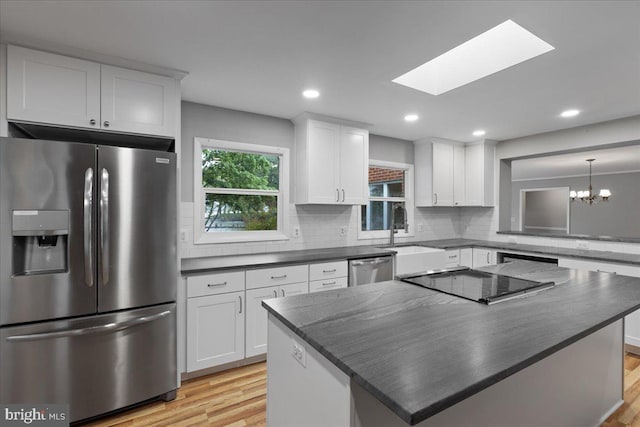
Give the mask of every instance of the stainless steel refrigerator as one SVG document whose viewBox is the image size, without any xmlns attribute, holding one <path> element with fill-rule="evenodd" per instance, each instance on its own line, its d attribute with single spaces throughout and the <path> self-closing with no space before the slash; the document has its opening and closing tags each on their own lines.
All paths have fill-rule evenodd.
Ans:
<svg viewBox="0 0 640 427">
<path fill-rule="evenodd" d="M 0 139 L 0 403 L 52 403 L 69 404 L 71 421 L 81 420 L 155 397 L 173 398 L 177 389 L 176 354 L 176 306 L 177 266 L 176 158 L 174 153 L 79 143 L 7 138 Z"/>
</svg>

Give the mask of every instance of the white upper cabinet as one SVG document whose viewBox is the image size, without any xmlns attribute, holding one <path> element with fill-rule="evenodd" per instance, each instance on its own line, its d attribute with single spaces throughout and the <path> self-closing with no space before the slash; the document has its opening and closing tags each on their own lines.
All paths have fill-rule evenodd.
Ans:
<svg viewBox="0 0 640 427">
<path fill-rule="evenodd" d="M 305 115 L 296 119 L 296 136 L 295 155 L 296 163 L 295 200 L 297 204 L 335 204 L 354 205 L 366 203 L 368 188 L 368 130 L 336 123 L 311 119 Z"/>
<path fill-rule="evenodd" d="M 433 151 L 433 173 L 432 177 L 433 187 L 433 197 L 432 202 L 433 206 L 453 206 L 454 194 L 454 177 L 453 144 L 441 143 L 435 142 L 432 147 Z"/>
<path fill-rule="evenodd" d="M 341 203 L 353 205 L 363 204 L 367 203 L 368 189 L 368 130 L 342 126 L 341 129 L 340 152 L 339 156 L 340 160 L 340 199 Z"/>
<path fill-rule="evenodd" d="M 121 132 L 128 132 L 154 135 L 173 136 L 175 127 L 175 108 L 176 84 L 175 80 L 170 78 L 112 66 L 102 65 L 101 70 L 101 126 L 105 129 Z"/>
<path fill-rule="evenodd" d="M 465 145 L 461 143 L 437 140 L 439 141 L 416 141 L 415 146 L 415 177 L 416 205 L 420 207 L 429 206 L 494 206 L 494 169 L 495 143 L 487 141 L 481 143 Z"/>
<path fill-rule="evenodd" d="M 81 128 L 174 137 L 176 124 L 177 81 L 172 78 L 116 67 L 45 52 L 13 46 L 7 46 L 7 119 L 12 120 Z"/>
<path fill-rule="evenodd" d="M 494 206 L 494 168 L 495 144 L 487 141 L 487 142 L 465 146 L 465 186 L 465 206 Z"/>
<path fill-rule="evenodd" d="M 7 116 L 9 120 L 15 120 L 48 123 L 67 126 L 91 128 L 100 128 L 100 64 L 88 61 L 18 47 L 9 45 L 7 49 Z"/>
</svg>

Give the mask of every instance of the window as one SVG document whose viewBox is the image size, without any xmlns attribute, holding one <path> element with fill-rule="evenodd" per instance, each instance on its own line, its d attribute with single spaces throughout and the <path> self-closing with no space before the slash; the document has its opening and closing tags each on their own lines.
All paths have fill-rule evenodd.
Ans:
<svg viewBox="0 0 640 427">
<path fill-rule="evenodd" d="M 194 161 L 195 179 L 194 190 L 195 222 L 195 243 L 216 243 L 246 241 L 279 240 L 287 238 L 284 232 L 286 228 L 284 211 L 288 204 L 284 189 L 288 184 L 289 149 L 200 138 L 194 138 Z"/>
<path fill-rule="evenodd" d="M 360 228 L 359 233 L 359 239 L 385 238 L 389 237 L 389 225 L 392 220 L 398 231 L 396 237 L 408 237 L 413 235 L 413 203 L 412 199 L 413 193 L 412 185 L 413 179 L 413 165 L 408 164 L 371 160 L 369 167 L 369 200 L 367 204 L 362 206 L 359 215 Z"/>
</svg>

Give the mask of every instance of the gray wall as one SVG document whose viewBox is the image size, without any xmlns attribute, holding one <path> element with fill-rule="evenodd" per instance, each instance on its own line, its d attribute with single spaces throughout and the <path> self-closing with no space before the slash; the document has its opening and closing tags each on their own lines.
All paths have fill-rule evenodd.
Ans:
<svg viewBox="0 0 640 427">
<path fill-rule="evenodd" d="M 181 198 L 183 202 L 193 202 L 193 175 L 194 149 L 193 145 L 194 137 L 200 137 L 271 146 L 284 147 L 293 150 L 294 138 L 294 127 L 290 120 L 218 107 L 188 102 L 182 102 L 182 130 L 181 151 L 182 155 L 181 190 Z"/>
<path fill-rule="evenodd" d="M 577 200 L 570 204 L 570 234 L 579 234 L 625 237 L 640 237 L 640 173 L 624 173 L 626 174 L 596 175 L 592 178 L 594 191 L 604 188 L 611 189 L 612 195 L 609 202 L 602 202 L 596 205 L 588 206 Z M 519 196 L 521 188 L 540 188 L 568 186 L 574 189 L 585 189 L 588 185 L 588 177 L 571 177 L 540 180 L 518 181 L 512 183 L 512 202 L 511 206 L 513 223 L 512 230 L 519 230 Z"/>
<path fill-rule="evenodd" d="M 414 164 L 414 146 L 412 141 L 370 134 L 369 141 L 369 155 L 370 159 L 403 163 Z"/>
<path fill-rule="evenodd" d="M 555 228 L 567 228 L 567 213 L 568 207 L 567 196 L 568 192 L 562 189 L 558 190 L 553 190 L 530 191 L 523 194 L 524 198 L 524 230 L 528 231 L 529 228 L 533 228 L 533 231 L 540 227 Z"/>
<path fill-rule="evenodd" d="M 290 158 L 293 163 L 294 131 L 294 126 L 290 120 L 235 110 L 183 101 L 182 106 L 182 148 L 181 201 L 186 202 L 193 202 L 193 143 L 194 137 L 200 137 L 271 146 L 285 147 L 291 149 Z M 413 142 L 409 141 L 370 134 L 370 158 L 374 159 L 414 164 Z M 295 169 L 291 163 L 290 172 L 293 181 Z"/>
</svg>

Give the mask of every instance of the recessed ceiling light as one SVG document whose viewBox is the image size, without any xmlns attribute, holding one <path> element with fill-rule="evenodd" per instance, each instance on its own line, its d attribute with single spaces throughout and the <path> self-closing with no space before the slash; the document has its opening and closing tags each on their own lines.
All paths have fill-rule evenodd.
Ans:
<svg viewBox="0 0 640 427">
<path fill-rule="evenodd" d="M 540 55 L 555 48 L 511 20 L 502 23 L 446 52 L 441 55 L 394 79 L 393 82 L 400 84 L 434 95 L 439 95 Z"/>
<path fill-rule="evenodd" d="M 485 135 L 486 132 L 483 130 L 477 130 L 472 132 L 473 136 L 481 136 Z"/>
<path fill-rule="evenodd" d="M 564 111 L 561 113 L 561 117 L 567 118 L 574 117 L 580 114 L 580 111 L 576 109 L 571 109 L 569 110 Z"/>
<path fill-rule="evenodd" d="M 404 117 L 405 122 L 406 121 L 409 122 L 413 122 L 418 120 L 419 118 L 420 117 L 416 114 L 409 114 Z"/>
<path fill-rule="evenodd" d="M 311 99 L 319 97 L 320 94 L 319 91 L 318 91 L 314 89 L 308 89 L 303 91 L 303 97 Z"/>
</svg>

